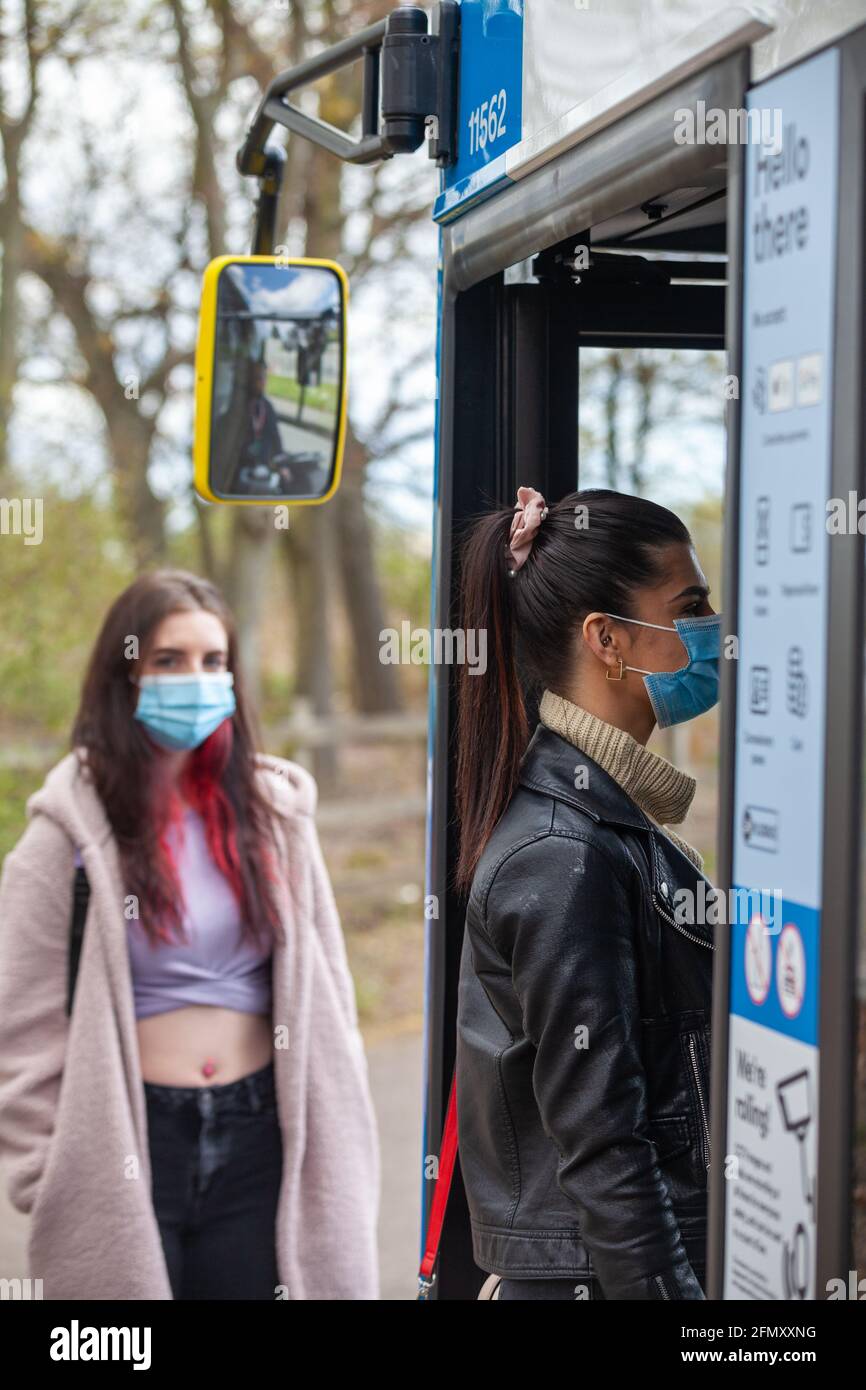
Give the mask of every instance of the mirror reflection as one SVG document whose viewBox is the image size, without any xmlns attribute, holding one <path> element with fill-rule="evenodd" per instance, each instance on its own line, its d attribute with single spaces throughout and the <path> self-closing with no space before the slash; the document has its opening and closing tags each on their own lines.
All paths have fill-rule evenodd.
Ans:
<svg viewBox="0 0 866 1390">
<path fill-rule="evenodd" d="M 336 459 L 341 397 L 343 310 L 340 279 L 329 267 L 241 263 L 224 266 L 218 284 L 209 483 L 215 496 L 286 499 L 321 498 L 331 487 Z"/>
</svg>

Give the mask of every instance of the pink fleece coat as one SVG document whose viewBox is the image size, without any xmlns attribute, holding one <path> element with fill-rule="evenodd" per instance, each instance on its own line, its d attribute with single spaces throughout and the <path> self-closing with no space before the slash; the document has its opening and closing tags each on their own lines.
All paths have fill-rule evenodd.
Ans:
<svg viewBox="0 0 866 1390">
<path fill-rule="evenodd" d="M 11 1203 L 30 1216 L 29 1275 L 42 1280 L 46 1300 L 163 1300 L 173 1298 L 152 1202 L 146 1109 L 141 1073 L 118 852 L 103 806 L 76 755 L 66 756 L 27 803 L 28 827 L 5 861 L 0 882 L 0 1147 Z M 380 1175 L 378 1139 L 355 1000 L 338 914 L 313 819 L 317 790 L 312 776 L 293 762 L 261 756 L 259 775 L 280 827 L 281 915 L 287 943 L 274 943 L 273 1014 L 277 1098 L 284 1157 L 276 1227 L 279 1297 L 306 1300 L 371 1300 L 379 1297 L 376 1243 Z M 65 1015 L 72 882 L 76 846 L 81 852 L 91 889 L 72 1018 Z"/>
</svg>

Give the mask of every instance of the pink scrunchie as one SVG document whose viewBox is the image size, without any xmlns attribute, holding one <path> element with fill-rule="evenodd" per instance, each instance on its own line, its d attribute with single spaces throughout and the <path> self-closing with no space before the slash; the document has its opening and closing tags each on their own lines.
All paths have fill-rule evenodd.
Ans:
<svg viewBox="0 0 866 1390">
<path fill-rule="evenodd" d="M 512 574 L 524 564 L 532 547 L 535 535 L 541 522 L 548 515 L 548 507 L 541 493 L 530 487 L 518 487 L 518 498 L 509 536 L 510 570 Z"/>
</svg>

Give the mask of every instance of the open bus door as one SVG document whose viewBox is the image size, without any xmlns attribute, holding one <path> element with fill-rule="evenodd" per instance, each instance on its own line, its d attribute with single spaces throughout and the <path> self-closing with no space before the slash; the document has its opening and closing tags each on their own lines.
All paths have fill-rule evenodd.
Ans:
<svg viewBox="0 0 866 1390">
<path fill-rule="evenodd" d="M 437 585 L 438 624 L 446 626 L 455 589 L 451 546 L 465 519 L 481 510 L 485 496 L 503 505 L 515 497 L 518 484 L 533 486 L 553 500 L 579 487 L 580 354 L 582 348 L 724 348 L 726 271 L 726 168 L 717 148 L 674 145 L 670 110 L 705 100 L 709 107 L 739 105 L 748 80 L 747 52 L 741 45 L 675 90 L 646 104 L 443 228 Z M 433 1137 L 454 1062 L 456 995 L 465 904 L 446 886 L 457 849 L 452 836 L 453 768 L 445 750 L 455 712 L 450 684 L 444 671 L 437 675 L 433 704 L 433 775 L 429 893 L 443 894 L 445 927 L 431 933 L 428 1045 L 428 1128 Z M 458 1180 L 443 1233 L 436 1294 L 442 1298 L 475 1298 L 484 1277 L 472 1263 L 465 1198 Z M 701 260 L 679 261 L 684 252 Z"/>
<path fill-rule="evenodd" d="M 579 487 L 580 348 L 595 347 L 725 348 L 733 392 L 728 413 L 723 612 L 728 632 L 739 637 L 739 660 L 722 663 L 718 887 L 781 890 L 785 930 L 772 939 L 753 920 L 717 933 L 714 985 L 708 1298 L 822 1299 L 865 1251 L 862 1227 L 852 1236 L 856 1041 L 855 1022 L 866 988 L 855 972 L 860 916 L 864 526 L 831 536 L 823 521 L 831 498 L 862 495 L 866 30 L 863 0 L 811 9 L 805 4 L 768 5 L 762 12 L 700 0 L 685 5 L 608 3 L 601 12 L 546 0 L 464 0 L 435 10 L 447 40 L 438 47 L 439 76 L 400 85 L 402 149 L 417 148 L 425 132 L 443 175 L 434 214 L 440 226 L 433 627 L 452 628 L 460 528 L 491 501 L 506 506 L 523 483 L 555 498 Z M 445 663 L 431 670 L 429 721 L 424 1169 L 421 1176 L 422 1250 L 454 1063 L 457 986 L 465 904 L 450 885 L 454 860 L 453 675 Z M 367 70 L 361 140 L 332 150 L 358 162 L 385 155 L 394 86 L 377 117 L 375 92 L 401 65 L 395 54 L 379 73 L 389 20 L 331 52 L 335 64 L 363 54 Z M 441 1241 L 432 1298 L 475 1299 L 486 1275 L 475 1264 L 458 1163 Z M 677 113 L 731 115 L 772 103 L 784 112 L 783 151 L 741 138 L 676 138 Z M 274 121 L 325 144 L 335 138 L 284 107 L 299 70 L 284 75 L 264 99 L 239 161 L 245 173 L 274 177 L 263 146 Z M 757 930 L 765 998 L 751 986 L 748 949 Z M 403 11 L 392 32 L 421 36 L 420 21 Z M 769 743 L 759 702 L 773 691 Z M 304 68 L 305 81 L 320 75 L 327 53 Z"/>
</svg>

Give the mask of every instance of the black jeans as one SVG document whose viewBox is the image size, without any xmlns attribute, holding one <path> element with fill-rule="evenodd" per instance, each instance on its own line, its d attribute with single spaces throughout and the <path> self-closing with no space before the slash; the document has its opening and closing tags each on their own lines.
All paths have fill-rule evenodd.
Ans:
<svg viewBox="0 0 866 1390">
<path fill-rule="evenodd" d="M 282 1139 L 278 1119 L 274 1081 L 274 1065 L 272 1061 L 261 1069 L 229 1084 L 177 1088 L 144 1081 L 147 1110 L 153 1201 L 174 1298 L 188 1300 L 274 1300 L 278 1279 L 275 1234 L 277 1204 L 282 1173 Z"/>
</svg>

